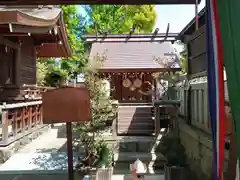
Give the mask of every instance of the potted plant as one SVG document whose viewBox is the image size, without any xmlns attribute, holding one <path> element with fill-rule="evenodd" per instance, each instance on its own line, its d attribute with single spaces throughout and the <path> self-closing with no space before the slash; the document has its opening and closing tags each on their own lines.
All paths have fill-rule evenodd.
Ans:
<svg viewBox="0 0 240 180">
<path fill-rule="evenodd" d="M 113 161 L 113 157 L 110 149 L 108 148 L 106 143 L 102 140 L 98 141 L 91 141 L 92 145 L 90 149 L 87 150 L 86 157 L 82 159 L 79 159 L 79 161 L 76 165 L 75 167 L 77 171 L 78 171 L 81 178 L 82 178 L 86 175 L 92 175 L 96 174 L 96 176 L 104 176 L 104 178 L 109 179 L 111 179 L 113 172 L 113 166 L 112 168 Z"/>
<path fill-rule="evenodd" d="M 104 176 L 105 179 L 111 179 L 113 173 L 113 169 L 112 165 L 113 163 L 112 158 L 113 160 L 111 150 L 108 148 L 106 143 L 102 143 L 98 151 L 98 159 L 94 162 L 93 167 L 95 167 L 97 168 L 97 172 L 96 173 L 97 179 L 101 179 L 101 176 Z"/>
<path fill-rule="evenodd" d="M 166 158 L 167 159 L 167 163 L 164 166 L 165 176 L 165 180 L 185 180 L 186 178 L 186 159 L 185 150 L 183 146 L 180 142 L 180 140 L 177 136 L 173 134 L 169 134 L 163 138 L 163 140 L 161 144 L 161 149 L 160 149 L 162 153 Z"/>
<path fill-rule="evenodd" d="M 90 67 L 85 67 L 84 72 L 85 84 L 88 89 L 90 93 L 91 101 L 92 109 L 91 107 L 92 115 L 92 121 L 88 123 L 81 124 L 77 124 L 75 129 L 79 133 L 80 141 L 85 148 L 85 157 L 81 159 L 78 164 L 78 168 L 80 172 L 85 169 L 97 169 L 96 175 L 100 175 L 102 171 L 108 173 L 110 179 L 111 178 L 112 170 L 112 164 L 111 151 L 108 147 L 105 141 L 98 139 L 109 129 L 108 124 L 111 124 L 108 121 L 115 112 L 116 111 L 112 103 L 110 96 L 106 96 L 105 92 L 101 88 L 102 82 L 103 80 L 96 70 Z M 90 173 L 88 170 L 88 174 Z"/>
</svg>

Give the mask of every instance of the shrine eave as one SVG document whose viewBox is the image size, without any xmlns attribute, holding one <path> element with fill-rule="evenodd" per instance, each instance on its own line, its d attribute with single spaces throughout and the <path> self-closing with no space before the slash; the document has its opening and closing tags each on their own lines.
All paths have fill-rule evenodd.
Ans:
<svg viewBox="0 0 240 180">
<path fill-rule="evenodd" d="M 83 36 L 83 39 L 87 42 L 95 43 L 96 42 L 112 43 L 115 42 L 155 42 L 168 41 L 173 42 L 175 41 L 177 36 L 178 36 L 178 33 L 151 33 L 149 34 L 104 34 L 106 35 L 101 34 L 97 35 L 91 34 L 87 34 Z M 156 29 L 157 31 L 160 29 L 156 28 Z"/>
<path fill-rule="evenodd" d="M 137 73 L 135 72 L 144 73 L 152 73 L 163 72 L 169 69 L 165 68 L 119 68 L 105 69 L 101 68 L 103 69 L 98 69 L 99 73 L 133 73 L 131 72 Z M 171 72 L 174 72 L 181 71 L 181 68 L 171 68 Z"/>
<path fill-rule="evenodd" d="M 66 29 L 63 18 L 63 14 L 60 8 L 52 7 L 39 7 L 11 6 L 0 6 L 0 22 L 1 28 L 5 30 L 4 36 L 33 36 L 35 40 L 40 39 L 37 46 L 37 57 L 68 57 L 72 55 L 72 51 L 70 45 L 68 41 Z M 44 39 L 40 38 L 45 35 Z"/>
<path fill-rule="evenodd" d="M 40 4 L 45 5 L 50 5 L 75 4 L 79 4 L 77 5 L 84 4 L 130 4 L 128 5 L 135 4 L 140 4 L 138 5 L 145 4 L 164 4 L 168 5 L 185 4 L 196 4 L 196 3 L 200 4 L 201 0 L 158 0 L 115 0 L 2 0 L 0 2 L 0 5 L 36 5 Z"/>
</svg>

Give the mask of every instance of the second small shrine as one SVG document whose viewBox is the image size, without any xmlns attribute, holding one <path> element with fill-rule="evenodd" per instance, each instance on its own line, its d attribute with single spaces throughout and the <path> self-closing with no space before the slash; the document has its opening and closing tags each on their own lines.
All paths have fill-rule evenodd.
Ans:
<svg viewBox="0 0 240 180">
<path fill-rule="evenodd" d="M 91 43 L 90 61 L 93 63 L 100 62 L 96 67 L 101 76 L 110 77 L 109 83 L 112 90 L 111 95 L 113 98 L 121 103 L 150 103 L 155 96 L 156 82 L 154 77 L 156 73 L 165 71 L 170 69 L 172 72 L 180 70 L 179 62 L 179 58 L 176 51 L 173 46 L 173 43 L 175 39 L 175 34 L 169 33 L 170 34 L 163 33 L 155 34 L 118 34 L 96 35 L 85 35 L 84 37 L 87 42 Z"/>
</svg>

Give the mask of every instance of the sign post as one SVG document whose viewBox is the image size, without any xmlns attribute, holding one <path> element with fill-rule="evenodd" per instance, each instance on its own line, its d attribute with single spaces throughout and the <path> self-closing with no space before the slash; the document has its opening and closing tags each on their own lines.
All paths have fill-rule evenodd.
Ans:
<svg viewBox="0 0 240 180">
<path fill-rule="evenodd" d="M 74 180 L 73 164 L 73 159 L 72 144 L 72 126 L 71 122 L 67 122 L 66 125 L 67 142 L 67 146 L 68 162 L 68 179 L 70 180 Z"/>
</svg>

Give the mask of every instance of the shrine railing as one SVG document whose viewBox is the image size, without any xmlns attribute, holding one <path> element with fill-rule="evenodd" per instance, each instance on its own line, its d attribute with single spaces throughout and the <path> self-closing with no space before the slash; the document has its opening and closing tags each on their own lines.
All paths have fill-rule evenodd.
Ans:
<svg viewBox="0 0 240 180">
<path fill-rule="evenodd" d="M 30 102 L 26 102 L 13 104 L 6 104 L 0 105 L 0 146 L 5 146 L 31 133 L 42 127 L 43 127 L 42 114 L 42 101 L 34 101 Z"/>
<path fill-rule="evenodd" d="M 211 130 L 208 106 L 208 95 L 207 82 L 198 82 L 200 83 L 196 83 L 190 84 L 190 89 L 188 89 L 188 90 L 183 87 L 179 87 L 177 94 L 178 99 L 181 101 L 181 104 L 179 112 L 186 120 L 190 124 L 198 128 L 203 130 L 208 133 L 212 132 L 211 131 Z"/>
<path fill-rule="evenodd" d="M 20 90 L 21 96 L 24 98 L 22 99 L 29 100 L 41 100 L 42 98 L 42 93 L 48 91 L 46 90 L 55 89 L 52 87 L 48 87 L 33 85 L 28 85 L 24 84 L 21 88 L 21 92 Z"/>
<path fill-rule="evenodd" d="M 211 131 L 211 126 L 209 114 L 208 103 L 208 93 L 207 80 L 200 82 L 190 82 L 190 89 L 186 89 L 183 85 L 179 85 L 176 90 L 177 90 L 177 99 L 181 101 L 181 105 L 179 111 L 180 115 L 184 117 L 188 123 L 208 133 L 212 132 Z M 228 95 L 227 85 L 227 81 L 224 82 L 225 90 L 225 100 L 227 101 L 229 100 Z"/>
</svg>

